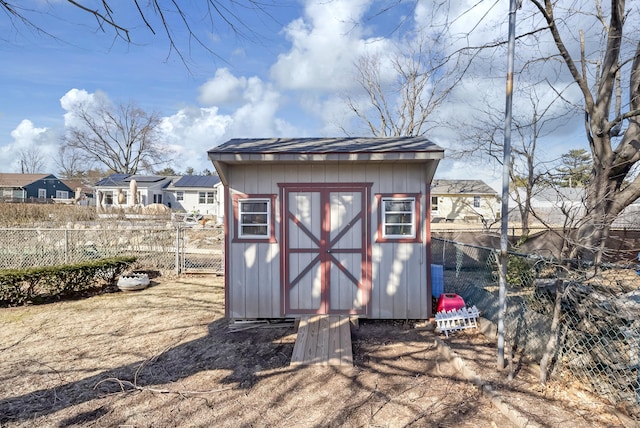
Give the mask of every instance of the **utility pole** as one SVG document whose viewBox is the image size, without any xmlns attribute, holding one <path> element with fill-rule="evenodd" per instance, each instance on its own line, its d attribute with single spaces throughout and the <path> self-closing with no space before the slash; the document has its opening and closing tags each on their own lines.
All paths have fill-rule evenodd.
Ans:
<svg viewBox="0 0 640 428">
<path fill-rule="evenodd" d="M 508 208 L 510 173 L 511 151 L 512 96 L 513 88 L 516 12 L 517 8 L 521 5 L 521 0 L 510 0 L 508 35 L 508 64 L 506 86 L 506 98 L 503 155 L 502 195 L 501 222 L 501 232 L 499 262 L 500 271 L 499 280 L 499 303 L 498 326 L 498 341 L 497 345 L 498 349 L 497 361 L 498 369 L 501 370 L 505 368 L 504 355 L 504 349 L 505 345 L 504 334 L 504 319 L 506 311 L 506 282 L 508 258 Z"/>
</svg>

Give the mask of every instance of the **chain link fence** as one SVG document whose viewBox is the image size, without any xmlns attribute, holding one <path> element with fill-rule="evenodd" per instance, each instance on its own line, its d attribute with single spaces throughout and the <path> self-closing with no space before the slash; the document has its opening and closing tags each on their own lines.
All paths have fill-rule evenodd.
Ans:
<svg viewBox="0 0 640 428">
<path fill-rule="evenodd" d="M 563 381 L 580 383 L 636 418 L 640 418 L 640 272 L 635 265 L 621 265 L 609 264 L 597 267 L 581 268 L 529 255 L 509 253 L 507 267 L 507 291 L 504 335 L 506 344 L 505 355 L 516 353 L 540 364 L 541 379 L 552 377 Z M 432 238 L 432 264 L 443 265 L 443 284 L 445 293 L 454 293 L 462 296 L 468 306 L 475 305 L 484 317 L 497 325 L 499 316 L 499 274 L 497 260 L 499 250 Z"/>
<path fill-rule="evenodd" d="M 12 228 L 0 230 L 0 269 L 13 269 L 74 263 L 115 256 L 134 256 L 138 258 L 137 265 L 142 269 L 157 270 L 166 274 L 173 273 L 207 273 L 224 274 L 224 230 L 220 227 L 187 226 L 182 224 L 170 225 L 144 225 L 120 224 L 115 222 L 107 226 L 72 229 L 43 229 Z"/>
</svg>

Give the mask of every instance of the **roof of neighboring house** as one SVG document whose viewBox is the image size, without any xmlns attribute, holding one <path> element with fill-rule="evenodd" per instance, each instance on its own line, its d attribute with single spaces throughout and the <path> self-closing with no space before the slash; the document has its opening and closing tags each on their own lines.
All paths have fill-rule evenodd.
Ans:
<svg viewBox="0 0 640 428">
<path fill-rule="evenodd" d="M 131 175 L 129 174 L 112 174 L 96 182 L 95 186 L 100 187 L 109 186 L 109 187 L 116 186 L 114 187 L 123 186 L 128 186 L 128 184 L 123 181 Z"/>
<path fill-rule="evenodd" d="M 94 189 L 90 186 L 86 184 L 81 180 L 75 179 L 61 179 L 62 182 L 68 187 L 75 192 L 79 187 L 83 193 L 92 193 Z"/>
<path fill-rule="evenodd" d="M 585 196 L 585 189 L 581 187 L 570 188 L 566 187 L 548 187 L 544 188 L 536 187 L 530 197 L 532 204 L 541 203 L 551 203 L 555 204 L 559 202 L 582 202 Z M 521 198 L 524 198 L 526 193 L 524 188 L 518 187 L 517 190 Z M 512 199 L 515 199 L 512 194 Z"/>
<path fill-rule="evenodd" d="M 347 137 L 349 138 L 278 138 L 256 139 L 232 139 L 208 151 L 210 160 L 230 163 L 235 162 L 260 161 L 301 161 L 314 160 L 321 161 L 329 159 L 351 161 L 413 160 L 440 159 L 444 158 L 444 149 L 424 137 L 386 137 L 364 138 Z"/>
<path fill-rule="evenodd" d="M 159 182 L 165 180 L 170 181 L 171 177 L 166 176 L 148 175 L 115 174 L 111 174 L 111 175 L 98 181 L 95 185 L 97 187 L 129 187 L 131 180 L 136 180 L 136 183 L 154 183 Z"/>
<path fill-rule="evenodd" d="M 22 187 L 43 179 L 49 177 L 56 177 L 51 174 L 31 174 L 9 173 L 0 173 L 0 187 Z"/>
<path fill-rule="evenodd" d="M 463 194 L 470 195 L 497 195 L 496 191 L 481 180 L 458 180 L 434 179 L 431 188 L 431 194 L 446 195 L 458 195 Z"/>
<path fill-rule="evenodd" d="M 173 183 L 171 187 L 179 188 L 212 188 L 220 182 L 220 178 L 215 175 L 207 175 L 203 176 L 197 175 L 186 175 L 188 176 L 183 176 Z"/>
<path fill-rule="evenodd" d="M 566 187 L 554 188 L 544 188 L 535 190 L 531 197 L 533 199 L 552 202 L 561 201 L 569 201 L 578 202 L 584 200 L 585 190 L 583 187 L 570 188 Z"/>
</svg>

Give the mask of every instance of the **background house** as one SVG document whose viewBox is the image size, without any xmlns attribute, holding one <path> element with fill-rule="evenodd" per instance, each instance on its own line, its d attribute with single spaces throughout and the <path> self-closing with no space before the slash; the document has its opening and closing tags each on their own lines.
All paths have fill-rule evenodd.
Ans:
<svg viewBox="0 0 640 428">
<path fill-rule="evenodd" d="M 74 190 L 70 188 L 61 180 L 51 174 L 30 174 L 8 173 L 0 173 L 0 197 L 3 201 L 14 202 L 51 202 L 51 198 L 69 198 L 74 196 Z"/>
<path fill-rule="evenodd" d="M 536 187 L 529 198 L 530 208 L 533 214 L 529 215 L 529 222 L 530 226 L 559 226 L 575 224 L 578 219 L 582 218 L 584 210 L 584 197 L 585 191 L 583 187 Z M 517 201 L 524 201 L 526 197 L 525 189 L 521 188 L 516 188 L 517 196 L 512 191 L 511 198 L 514 207 L 509 209 L 509 222 L 514 223 L 521 223 L 521 211 Z"/>
<path fill-rule="evenodd" d="M 431 181 L 444 150 L 423 137 L 377 138 L 234 139 L 208 151 L 225 189 L 225 303 L 227 316 L 231 318 L 275 318 L 313 314 L 347 314 L 379 319 L 425 319 L 432 316 L 430 229 L 428 206 Z"/>
<path fill-rule="evenodd" d="M 170 185 L 165 189 L 165 203 L 173 209 L 189 212 L 195 211 L 206 216 L 215 218 L 218 223 L 222 223 L 224 213 L 223 209 L 222 190 L 222 184 L 219 177 L 215 175 L 208 175 L 204 176 L 194 175 L 186 175 L 178 178 L 172 181 Z"/>
<path fill-rule="evenodd" d="M 113 174 L 95 183 L 95 187 L 97 198 L 97 203 L 104 207 L 125 207 L 134 205 L 131 193 L 131 182 L 135 180 L 137 192 L 137 205 L 144 206 L 152 204 L 164 204 L 164 190 L 171 182 L 174 177 L 149 175 Z"/>
<path fill-rule="evenodd" d="M 491 224 L 499 219 L 501 206 L 500 199 L 496 191 L 481 180 L 453 180 L 435 179 L 431 187 L 431 203 L 430 207 L 432 222 L 459 222 Z"/>
</svg>

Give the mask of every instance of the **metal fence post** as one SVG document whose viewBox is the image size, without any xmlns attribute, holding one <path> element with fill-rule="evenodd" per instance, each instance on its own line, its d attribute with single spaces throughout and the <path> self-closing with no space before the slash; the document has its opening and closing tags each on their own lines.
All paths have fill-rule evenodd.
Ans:
<svg viewBox="0 0 640 428">
<path fill-rule="evenodd" d="M 177 225 L 176 228 L 175 252 L 175 274 L 178 275 L 180 274 L 180 225 Z"/>
<path fill-rule="evenodd" d="M 65 264 L 69 264 L 69 238 L 68 229 L 64 229 L 64 257 Z"/>
</svg>

